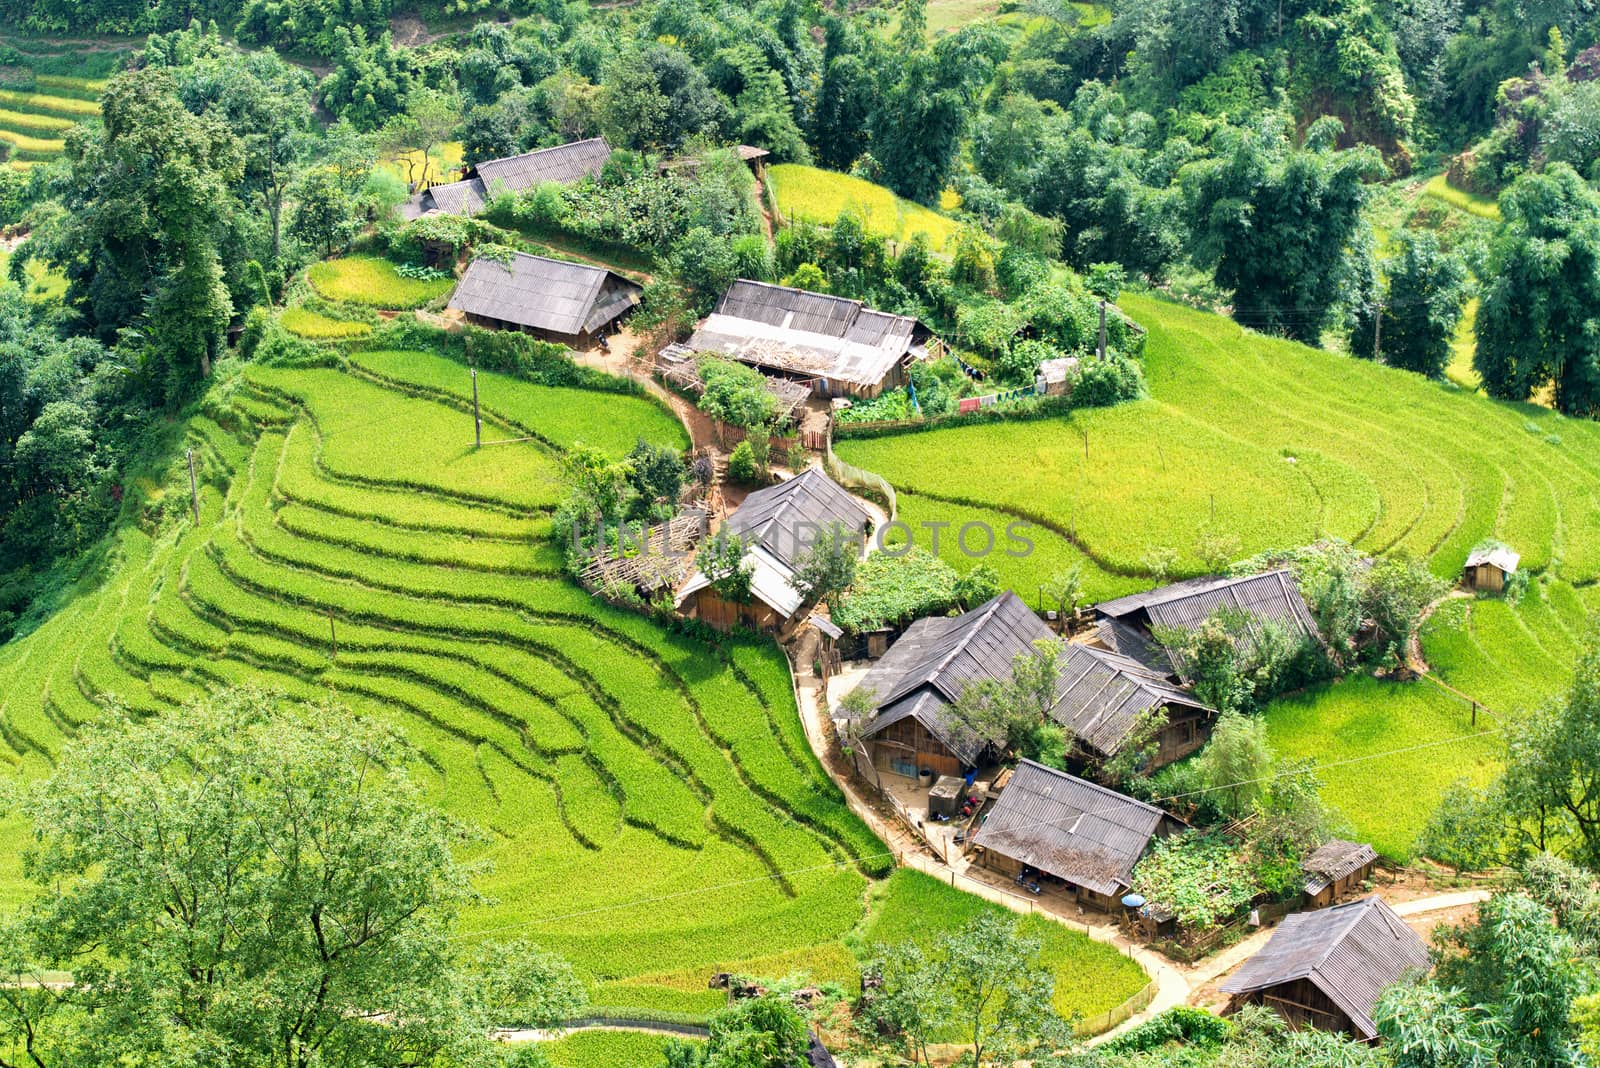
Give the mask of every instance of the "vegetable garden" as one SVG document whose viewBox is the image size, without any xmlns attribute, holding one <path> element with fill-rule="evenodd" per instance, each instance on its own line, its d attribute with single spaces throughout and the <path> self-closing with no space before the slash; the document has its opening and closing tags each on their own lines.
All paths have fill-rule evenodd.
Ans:
<svg viewBox="0 0 1600 1068">
<path fill-rule="evenodd" d="M 883 845 L 848 810 L 806 743 L 783 655 L 768 643 L 730 641 L 715 649 L 595 600 L 560 576 L 561 562 L 546 536 L 559 452 L 579 441 L 619 454 L 641 437 L 680 449 L 687 439 L 672 416 L 638 395 L 552 388 L 480 371 L 486 440 L 526 438 L 514 444 L 472 449 L 471 384 L 461 364 L 427 353 L 370 351 L 308 369 L 249 365 L 186 428 L 200 479 L 200 523 L 189 520 L 186 475 L 180 464 L 117 541 L 118 567 L 101 587 L 78 597 L 35 632 L 0 649 L 0 765 L 23 780 L 49 771 L 62 745 L 116 702 L 134 715 L 162 714 L 215 687 L 256 684 L 308 699 L 327 695 L 397 724 L 415 747 L 414 776 L 432 798 L 484 833 L 469 849 L 489 866 L 479 881 L 486 901 L 466 919 L 465 932 L 534 938 L 575 963 L 599 1006 L 700 1014 L 713 1007 L 704 976 L 716 969 L 776 974 L 813 969 L 820 979 L 849 980 L 856 965 L 842 940 L 861 923 L 867 878 L 889 871 Z M 23 825 L 1 823 L 0 904 L 18 899 Z"/>
</svg>

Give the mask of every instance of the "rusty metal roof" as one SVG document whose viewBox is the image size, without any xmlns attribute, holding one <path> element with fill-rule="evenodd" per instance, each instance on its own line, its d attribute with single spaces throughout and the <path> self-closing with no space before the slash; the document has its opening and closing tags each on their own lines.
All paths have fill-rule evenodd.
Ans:
<svg viewBox="0 0 1600 1068">
<path fill-rule="evenodd" d="M 1376 895 L 1320 911 L 1296 913 L 1285 918 L 1266 945 L 1219 988 L 1229 994 L 1251 993 L 1302 979 L 1308 980 L 1343 1011 L 1360 1037 L 1370 1039 L 1377 1035 L 1371 1013 L 1382 991 L 1410 972 L 1429 968 L 1429 954 L 1424 941 Z"/>
</svg>

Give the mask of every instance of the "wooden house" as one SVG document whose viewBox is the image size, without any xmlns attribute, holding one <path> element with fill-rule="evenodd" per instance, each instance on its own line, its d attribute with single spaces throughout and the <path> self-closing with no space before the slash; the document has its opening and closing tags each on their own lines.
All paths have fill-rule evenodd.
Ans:
<svg viewBox="0 0 1600 1068">
<path fill-rule="evenodd" d="M 605 268 L 513 252 L 508 263 L 482 255 L 472 261 L 448 302 L 448 308 L 460 310 L 469 322 L 490 328 L 519 330 L 576 348 L 585 347 L 640 302 L 642 287 Z"/>
<path fill-rule="evenodd" d="M 1378 859 L 1378 854 L 1371 845 L 1335 839 L 1323 844 L 1302 862 L 1302 869 L 1306 877 L 1304 888 L 1307 909 L 1324 908 L 1346 897 L 1369 879 Z"/>
<path fill-rule="evenodd" d="M 1463 582 L 1467 589 L 1496 593 L 1503 592 L 1507 582 L 1516 572 L 1520 562 L 1519 554 L 1503 545 L 1476 549 L 1470 553 L 1464 565 Z"/>
<path fill-rule="evenodd" d="M 515 193 L 549 182 L 566 184 L 599 174 L 611 155 L 611 148 L 602 138 L 595 138 L 508 157 L 485 161 L 467 169 L 467 176 L 460 181 L 436 184 L 416 193 L 400 207 L 401 216 L 409 220 L 434 212 L 463 215 L 477 215 L 493 195 L 500 190 Z"/>
<path fill-rule="evenodd" d="M 869 398 L 908 382 L 907 366 L 925 355 L 929 331 L 916 319 L 869 309 L 861 301 L 741 279 L 729 288 L 686 344 L 689 349 L 749 364 L 766 372 L 810 382 L 818 395 Z"/>
<path fill-rule="evenodd" d="M 1182 830 L 1182 823 L 1160 809 L 1097 784 L 1025 759 L 1020 762 L 972 840 L 984 866 L 1012 878 L 1025 869 L 1060 879 L 1077 902 L 1105 911 L 1114 911 L 1131 886 L 1131 872 L 1155 839 Z"/>
<path fill-rule="evenodd" d="M 1371 1042 L 1378 1036 L 1372 1013 L 1382 991 L 1411 973 L 1425 972 L 1430 964 L 1427 945 L 1376 895 L 1317 911 L 1297 913 L 1285 918 L 1266 945 L 1219 988 L 1231 996 L 1227 1013 L 1249 1003 L 1271 1007 L 1294 1028 L 1312 1027 Z"/>
<path fill-rule="evenodd" d="M 1168 677 L 1128 656 L 1084 644 L 1067 644 L 1059 660 L 1059 682 L 1050 717 L 1066 729 L 1080 755 L 1090 763 L 1102 762 L 1120 752 L 1133 734 L 1142 714 L 1159 708 L 1165 715 L 1165 723 L 1154 741 L 1154 748 L 1144 769 L 1150 772 L 1196 751 L 1208 739 L 1218 713 L 1170 681 Z"/>
<path fill-rule="evenodd" d="M 810 468 L 787 480 L 754 492 L 724 522 L 721 529 L 740 536 L 748 543 L 746 558 L 752 568 L 750 603 L 736 603 L 720 598 L 705 575 L 697 570 L 677 594 L 676 603 L 682 613 L 724 632 L 739 626 L 758 631 L 779 631 L 803 614 L 807 602 L 795 585 L 796 567 L 818 537 L 827 536 L 837 523 L 864 550 L 871 531 L 871 516 L 865 507 L 818 468 Z"/>
<path fill-rule="evenodd" d="M 1014 593 L 1006 592 L 959 616 L 916 620 L 876 663 L 858 688 L 871 695 L 872 709 L 851 727 L 866 747 L 874 768 L 915 779 L 925 770 L 934 775 L 960 775 L 996 756 L 999 739 L 980 733 L 956 714 L 955 706 L 968 685 L 976 680 L 1009 680 L 1015 656 L 1030 653 L 1036 640 L 1054 638 L 1040 620 Z"/>
<path fill-rule="evenodd" d="M 1144 663 L 1148 667 L 1180 679 L 1185 672 L 1178 653 L 1162 645 L 1155 636 L 1162 631 L 1195 631 L 1208 619 L 1222 611 L 1236 613 L 1245 623 L 1247 640 L 1272 625 L 1314 642 L 1320 638 L 1317 625 L 1291 572 L 1276 570 L 1255 575 L 1236 577 L 1211 576 L 1187 580 L 1095 605 L 1098 641 L 1106 647 Z"/>
</svg>

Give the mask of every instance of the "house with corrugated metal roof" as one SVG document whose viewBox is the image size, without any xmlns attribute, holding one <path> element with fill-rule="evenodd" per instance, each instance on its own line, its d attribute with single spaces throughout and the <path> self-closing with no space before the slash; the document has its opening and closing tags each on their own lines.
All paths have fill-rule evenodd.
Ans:
<svg viewBox="0 0 1600 1068">
<path fill-rule="evenodd" d="M 1158 708 L 1166 716 L 1159 732 L 1148 742 L 1151 749 L 1144 770 L 1154 770 L 1196 751 L 1209 737 L 1218 713 L 1170 681 L 1169 677 L 1134 659 L 1114 652 L 1081 644 L 1067 644 L 1059 662 L 1059 685 L 1050 717 L 1068 731 L 1081 755 L 1092 761 L 1106 760 L 1120 752 L 1134 735 L 1142 715 Z"/>
<path fill-rule="evenodd" d="M 514 252 L 506 262 L 483 255 L 472 260 L 450 299 L 447 307 L 461 311 L 469 322 L 490 328 L 519 330 L 575 347 L 584 347 L 639 303 L 643 287 L 603 268 Z"/>
<path fill-rule="evenodd" d="M 1520 561 L 1520 555 L 1509 547 L 1497 544 L 1489 544 L 1474 549 L 1466 559 L 1463 571 L 1463 582 L 1468 589 L 1492 592 L 1503 592 L 1508 581 L 1517 571 Z"/>
<path fill-rule="evenodd" d="M 907 383 L 909 363 L 925 355 L 929 331 L 917 319 L 870 309 L 860 301 L 749 280 L 738 280 L 721 296 L 711 315 L 701 322 L 686 347 L 748 364 L 767 372 L 809 382 L 818 395 L 870 398 Z"/>
<path fill-rule="evenodd" d="M 712 587 L 710 579 L 698 569 L 676 595 L 676 606 L 684 614 L 725 632 L 739 625 L 752 630 L 777 631 L 789 625 L 808 605 L 796 582 L 797 568 L 818 537 L 831 536 L 838 524 L 864 553 L 871 530 L 871 516 L 867 509 L 819 468 L 809 468 L 794 477 L 752 493 L 724 521 L 720 529 L 746 540 L 745 560 L 751 567 L 751 602 L 742 604 L 724 600 Z"/>
<path fill-rule="evenodd" d="M 1009 591 L 958 617 L 920 619 L 911 625 L 864 678 L 859 688 L 872 694 L 872 711 L 852 727 L 868 749 L 874 768 L 916 778 L 925 768 L 935 775 L 959 775 L 995 757 L 1004 738 L 987 736 L 957 715 L 956 707 L 968 685 L 979 680 L 1003 682 L 1012 678 L 1017 657 L 1035 653 L 1037 641 L 1061 642 L 1015 594 Z M 1142 715 L 1154 709 L 1164 710 L 1167 722 L 1153 740 L 1149 766 L 1153 769 L 1191 753 L 1208 738 L 1216 713 L 1161 674 L 1130 658 L 1107 650 L 1071 643 L 1060 645 L 1056 694 L 1047 714 L 1070 734 L 1076 755 L 1087 764 L 1099 763 L 1119 753 L 1134 735 Z"/>
<path fill-rule="evenodd" d="M 1333 839 L 1324 843 L 1302 862 L 1302 869 L 1306 877 L 1304 891 L 1308 908 L 1321 908 L 1334 903 L 1354 889 L 1358 888 L 1369 878 L 1378 859 L 1377 851 L 1369 844 Z"/>
<path fill-rule="evenodd" d="M 466 177 L 456 182 L 436 184 L 413 195 L 400 209 L 403 218 L 415 219 L 431 212 L 476 216 L 493 195 L 501 190 L 516 193 L 549 182 L 567 184 L 598 175 L 611 155 L 611 148 L 601 137 L 482 162 L 469 169 Z"/>
<path fill-rule="evenodd" d="M 1132 871 L 1155 839 L 1181 831 L 1184 824 L 1159 808 L 1075 776 L 1026 759 L 1019 763 L 971 841 L 981 864 L 1008 877 L 1043 875 L 1063 882 L 1067 893 L 1082 903 L 1110 912 L 1131 886 Z"/>
<path fill-rule="evenodd" d="M 1424 972 L 1431 966 L 1427 946 L 1377 895 L 1319 911 L 1298 913 L 1286 917 L 1263 948 L 1219 987 L 1231 997 L 1228 1013 L 1250 1003 L 1275 1009 L 1293 1028 L 1308 1027 L 1346 1034 L 1369 1043 L 1378 1037 L 1372 1014 L 1382 991 L 1411 974 Z"/>
<path fill-rule="evenodd" d="M 957 617 L 927 617 L 914 622 L 865 676 L 858 689 L 871 695 L 872 706 L 852 727 L 876 769 L 916 779 L 925 768 L 933 775 L 959 775 L 996 757 L 1005 739 L 977 729 L 958 715 L 955 707 L 968 685 L 980 680 L 1002 681 L 1011 677 L 1016 656 L 1033 653 L 1035 641 L 1056 638 L 1016 595 L 1008 591 Z"/>
<path fill-rule="evenodd" d="M 1283 569 L 1242 577 L 1210 576 L 1186 580 L 1101 603 L 1094 607 L 1098 641 L 1108 648 L 1179 679 L 1185 673 L 1178 653 L 1162 645 L 1156 637 L 1162 630 L 1192 632 L 1221 611 L 1235 614 L 1243 623 L 1246 642 L 1259 635 L 1269 626 L 1285 628 L 1293 635 L 1312 641 L 1319 640 L 1319 630 L 1293 574 Z"/>
</svg>

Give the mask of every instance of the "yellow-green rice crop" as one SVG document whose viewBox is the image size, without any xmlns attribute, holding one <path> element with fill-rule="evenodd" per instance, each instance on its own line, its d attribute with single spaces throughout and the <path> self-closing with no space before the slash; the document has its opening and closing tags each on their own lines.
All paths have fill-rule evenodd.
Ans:
<svg viewBox="0 0 1600 1068">
<path fill-rule="evenodd" d="M 806 220 L 821 224 L 831 224 L 843 210 L 860 214 L 867 229 L 874 234 L 897 241 L 906 241 L 915 233 L 925 233 L 934 251 L 942 251 L 959 227 L 958 223 L 923 206 L 900 198 L 886 188 L 852 176 L 797 164 L 777 164 L 767 170 L 780 212 L 788 220 Z"/>
<path fill-rule="evenodd" d="M 363 336 L 371 332 L 371 324 L 332 318 L 310 310 L 302 306 L 287 307 L 281 314 L 280 321 L 285 329 L 298 336 L 313 340 L 330 340 L 345 339 Z"/>
<path fill-rule="evenodd" d="M 419 307 L 449 292 L 455 283 L 453 279 L 414 279 L 401 276 L 390 261 L 375 256 L 351 256 L 313 264 L 307 274 L 314 289 L 326 299 L 388 309 L 406 309 Z"/>
</svg>

